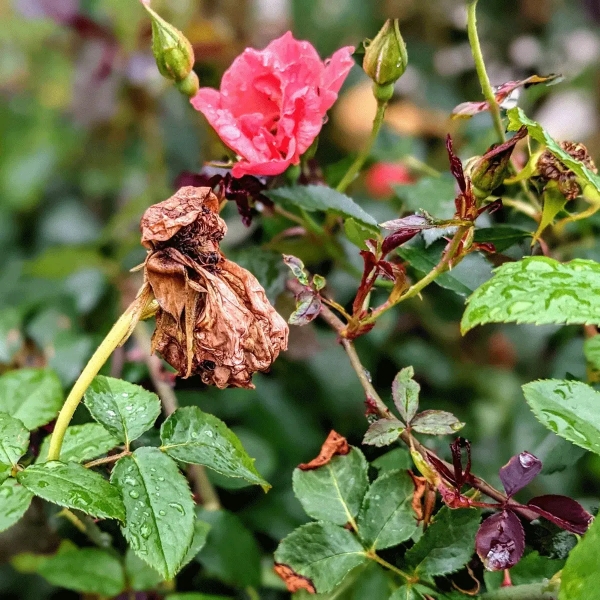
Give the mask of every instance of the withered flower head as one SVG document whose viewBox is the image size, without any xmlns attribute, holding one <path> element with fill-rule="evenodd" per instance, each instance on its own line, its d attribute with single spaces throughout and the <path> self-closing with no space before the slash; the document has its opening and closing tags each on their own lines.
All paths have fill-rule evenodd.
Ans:
<svg viewBox="0 0 600 600">
<path fill-rule="evenodd" d="M 203 382 L 220 387 L 254 387 L 251 380 L 254 371 L 267 371 L 280 352 L 287 349 L 288 325 L 269 303 L 262 287 L 251 273 L 224 257 L 218 246 L 227 231 L 226 223 L 218 216 L 219 202 L 210 187 L 182 187 L 173 197 L 146 209 L 141 221 L 142 243 L 149 251 L 145 264 L 145 277 L 160 307 L 156 315 L 156 328 L 152 340 L 152 351 L 157 351 L 184 377 L 199 373 Z"/>
<path fill-rule="evenodd" d="M 571 170 L 548 150 L 545 150 L 538 159 L 537 165 L 537 169 L 541 178 L 545 181 L 555 181 L 561 193 L 569 200 L 575 199 L 581 192 L 581 188 L 577 179 L 577 175 Z M 582 143 L 566 142 L 561 142 L 560 145 L 562 149 L 594 173 L 599 172 L 589 154 L 587 149 Z"/>
</svg>

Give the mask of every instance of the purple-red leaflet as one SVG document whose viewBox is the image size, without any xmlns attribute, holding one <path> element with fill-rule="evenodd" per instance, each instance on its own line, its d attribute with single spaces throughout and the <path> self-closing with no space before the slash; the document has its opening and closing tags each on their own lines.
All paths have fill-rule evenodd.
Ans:
<svg viewBox="0 0 600 600">
<path fill-rule="evenodd" d="M 526 505 L 541 516 L 562 528 L 571 532 L 581 535 L 586 532 L 593 519 L 592 515 L 585 510 L 578 502 L 568 497 L 559 495 L 544 495 L 531 499 Z"/>
<path fill-rule="evenodd" d="M 486 519 L 481 525 L 476 536 L 476 550 L 487 570 L 496 571 L 512 567 L 520 560 L 523 554 L 525 545 L 525 537 L 523 527 L 518 517 L 511 510 L 505 510 Z"/>
<path fill-rule="evenodd" d="M 538 475 L 542 468 L 542 462 L 532 454 L 528 452 L 523 452 L 512 457 L 499 471 L 499 475 L 505 490 L 508 496 L 512 496 L 527 485 Z"/>
</svg>

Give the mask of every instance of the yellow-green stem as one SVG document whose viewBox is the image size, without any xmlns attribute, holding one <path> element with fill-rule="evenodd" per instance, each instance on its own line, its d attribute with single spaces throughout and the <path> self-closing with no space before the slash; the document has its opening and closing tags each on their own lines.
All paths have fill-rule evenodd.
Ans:
<svg viewBox="0 0 600 600">
<path fill-rule="evenodd" d="M 343 193 L 359 172 L 367 159 L 370 153 L 383 122 L 385 113 L 387 106 L 387 101 L 378 101 L 376 114 L 374 118 L 371 133 L 365 146 L 360 152 L 342 179 L 337 185 L 336 190 Z"/>
<path fill-rule="evenodd" d="M 490 113 L 492 117 L 496 131 L 502 141 L 506 140 L 504 128 L 501 117 L 500 108 L 496 100 L 494 92 L 487 73 L 479 39 L 477 31 L 476 10 L 477 0 L 469 0 L 467 8 L 467 29 L 469 41 L 478 77 L 484 97 L 489 106 Z"/>
<path fill-rule="evenodd" d="M 124 338 L 130 330 L 134 319 L 140 317 L 130 306 L 117 321 L 92 356 L 72 388 L 58 416 L 54 430 L 51 437 L 48 455 L 48 461 L 60 459 L 60 453 L 65 433 L 75 411 L 90 384 L 116 347 L 120 345 Z"/>
<path fill-rule="evenodd" d="M 374 552 L 368 552 L 367 557 L 376 562 L 385 568 L 390 570 L 395 573 L 399 575 L 403 578 L 408 582 L 414 583 L 418 581 L 418 578 L 415 578 L 406 573 L 392 564 L 386 561 Z"/>
</svg>

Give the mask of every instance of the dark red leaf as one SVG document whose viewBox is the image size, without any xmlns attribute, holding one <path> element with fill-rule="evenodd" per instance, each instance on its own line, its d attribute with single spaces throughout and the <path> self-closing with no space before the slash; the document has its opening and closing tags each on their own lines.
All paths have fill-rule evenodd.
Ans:
<svg viewBox="0 0 600 600">
<path fill-rule="evenodd" d="M 506 82 L 495 88 L 495 98 L 498 103 L 504 102 L 511 93 L 520 86 L 527 87 L 534 84 L 543 83 L 547 83 L 557 80 L 561 76 L 552 74 L 548 76 L 543 76 L 533 75 L 523 80 Z M 452 118 L 469 118 L 476 114 L 489 110 L 489 104 L 485 101 L 481 102 L 468 102 L 462 103 L 455 107 L 452 112 Z"/>
<path fill-rule="evenodd" d="M 511 510 L 505 510 L 486 519 L 481 525 L 476 536 L 476 551 L 487 569 L 491 571 L 497 571 L 513 567 L 522 557 L 525 545 L 525 537 L 522 525 L 518 517 Z"/>
<path fill-rule="evenodd" d="M 586 532 L 593 519 L 592 515 L 585 510 L 579 503 L 569 497 L 558 495 L 544 495 L 531 499 L 526 505 L 541 516 L 554 523 L 565 530 L 581 535 Z"/>
<path fill-rule="evenodd" d="M 542 469 L 542 462 L 532 454 L 528 452 L 523 452 L 518 455 L 513 456 L 499 471 L 499 475 L 505 490 L 509 497 L 513 495 L 532 481 Z"/>
<path fill-rule="evenodd" d="M 449 482 L 456 487 L 456 480 L 454 474 L 438 457 L 433 454 L 428 452 L 427 457 L 429 461 L 436 471 L 445 479 Z"/>
<path fill-rule="evenodd" d="M 455 481 L 458 492 L 468 480 L 470 476 L 471 466 L 471 449 L 470 442 L 463 438 L 457 438 L 450 446 L 455 474 Z M 467 459 L 467 464 L 463 472 L 462 454 L 462 450 L 464 447 Z"/>
<path fill-rule="evenodd" d="M 446 146 L 450 163 L 450 169 L 453 176 L 456 180 L 463 195 L 467 190 L 467 186 L 464 174 L 462 163 L 458 157 L 454 152 L 452 139 L 449 133 L 446 139 Z"/>
</svg>

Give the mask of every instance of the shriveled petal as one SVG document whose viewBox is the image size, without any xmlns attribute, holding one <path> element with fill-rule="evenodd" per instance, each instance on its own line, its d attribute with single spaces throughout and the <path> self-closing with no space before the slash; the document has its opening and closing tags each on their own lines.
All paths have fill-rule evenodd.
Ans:
<svg viewBox="0 0 600 600">
<path fill-rule="evenodd" d="M 147 208 L 141 220 L 142 244 L 146 247 L 152 249 L 157 242 L 164 242 L 172 238 L 182 229 L 197 221 L 204 210 L 211 210 L 214 214 L 218 212 L 219 204 L 218 200 L 210 187 L 198 187 L 187 186 L 180 188 L 171 198 Z M 214 224 L 219 228 L 221 239 L 226 232 L 226 224 L 216 215 L 214 216 L 222 222 Z"/>
</svg>

